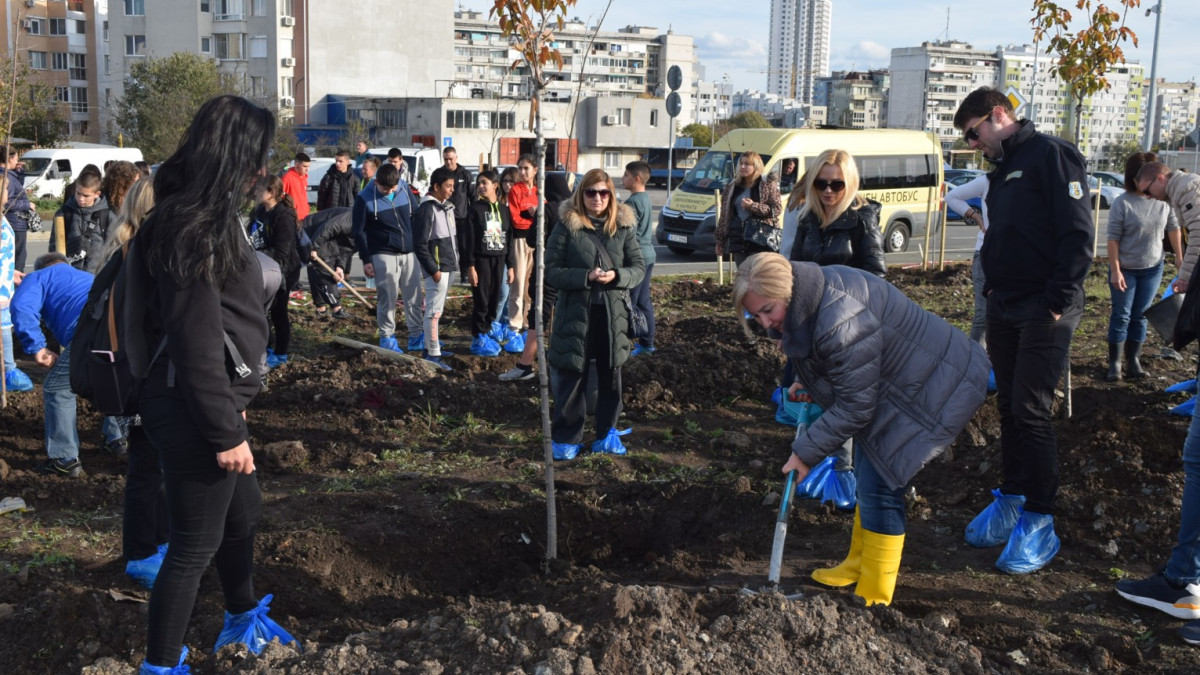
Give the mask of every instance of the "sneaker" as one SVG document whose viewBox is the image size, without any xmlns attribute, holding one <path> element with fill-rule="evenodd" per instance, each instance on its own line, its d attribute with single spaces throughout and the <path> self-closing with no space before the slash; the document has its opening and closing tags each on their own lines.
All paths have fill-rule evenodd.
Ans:
<svg viewBox="0 0 1200 675">
<path fill-rule="evenodd" d="M 342 307 L 337 310 L 332 312 L 331 318 L 335 320 L 346 320 L 351 318 L 349 314 Z"/>
<path fill-rule="evenodd" d="M 34 385 L 29 376 L 19 369 L 15 368 L 5 372 L 5 380 L 6 390 L 10 392 L 24 392 L 34 390 Z"/>
<path fill-rule="evenodd" d="M 126 456 L 128 452 L 128 441 L 126 437 L 122 437 L 117 439 L 103 442 L 103 449 L 107 452 L 119 458 Z"/>
<path fill-rule="evenodd" d="M 443 360 L 441 355 L 436 356 L 425 354 L 424 360 L 436 366 L 440 369 L 446 372 L 452 372 L 454 369 Z"/>
<path fill-rule="evenodd" d="M 559 461 L 568 461 L 576 458 L 581 446 L 578 444 L 572 444 L 552 442 L 553 459 Z"/>
<path fill-rule="evenodd" d="M 619 432 L 616 428 L 610 428 L 605 438 L 596 440 L 592 445 L 592 452 L 619 455 L 623 455 L 627 454 L 627 448 L 621 443 L 620 436 L 627 435 L 632 432 L 632 428 L 628 428 Z"/>
<path fill-rule="evenodd" d="M 397 340 L 394 335 L 380 337 L 380 348 L 386 349 L 400 353 L 404 353 L 400 347 Z"/>
<path fill-rule="evenodd" d="M 267 358 L 267 365 L 273 369 L 288 363 L 289 358 L 288 354 L 282 354 L 270 353 Z"/>
<path fill-rule="evenodd" d="M 501 381 L 525 381 L 533 379 L 537 373 L 532 366 L 524 366 L 518 364 L 511 369 L 500 375 L 498 379 Z"/>
<path fill-rule="evenodd" d="M 500 346 L 489 338 L 485 334 L 481 333 L 472 340 L 469 351 L 473 355 L 485 357 L 494 357 L 499 355 L 500 351 Z"/>
<path fill-rule="evenodd" d="M 54 475 L 73 478 L 80 476 L 82 472 L 82 466 L 78 458 L 74 458 L 67 460 L 51 459 L 36 468 L 37 473 L 45 475 Z"/>
<path fill-rule="evenodd" d="M 994 500 L 966 527 L 965 540 L 971 546 L 981 548 L 997 546 L 1008 542 L 1019 517 L 1025 498 L 1021 495 L 1003 495 L 999 489 L 992 489 Z"/>
<path fill-rule="evenodd" d="M 525 347 L 525 339 L 523 335 L 516 333 L 512 333 L 504 344 L 503 348 L 505 352 L 518 354 L 523 352 Z"/>
<path fill-rule="evenodd" d="M 174 666 L 155 666 L 143 661 L 137 675 L 190 675 L 191 671 L 189 666 L 184 664 L 188 654 L 188 649 L 185 645 L 182 649 L 178 665 Z"/>
<path fill-rule="evenodd" d="M 269 391 L 268 376 L 264 374 L 260 376 L 260 393 L 265 393 Z"/>
<path fill-rule="evenodd" d="M 163 563 L 165 552 L 165 547 L 161 547 L 155 554 L 139 560 L 129 560 L 126 565 L 125 574 L 142 586 L 148 589 L 152 589 L 157 576 Z"/>
<path fill-rule="evenodd" d="M 1179 619 L 1200 619 L 1200 597 L 1196 597 L 1187 585 L 1173 583 L 1160 571 L 1152 576 L 1139 580 L 1122 580 L 1116 584 L 1115 589 L 1120 596 L 1135 603 L 1159 610 Z"/>
<path fill-rule="evenodd" d="M 281 644 L 294 643 L 297 649 L 301 648 L 298 641 L 281 627 L 267 616 L 273 595 L 268 594 L 258 604 L 256 608 L 233 616 L 226 611 L 224 625 L 213 650 L 214 654 L 222 647 L 229 644 L 244 644 L 253 654 L 260 654 L 267 644 L 277 638 Z"/>
<path fill-rule="evenodd" d="M 1200 645 L 1200 620 L 1196 621 L 1192 621 L 1186 624 L 1179 629 L 1179 636 L 1187 643 L 1193 645 Z"/>
<path fill-rule="evenodd" d="M 631 353 L 631 356 L 637 356 L 645 354 L 650 354 L 656 351 L 656 348 L 652 346 L 645 346 L 638 342 L 634 347 Z"/>
<path fill-rule="evenodd" d="M 997 568 L 1008 574 L 1024 574 L 1036 571 L 1048 564 L 1059 552 L 1061 544 L 1054 531 L 1053 515 L 1030 512 L 1023 510 L 1014 528 L 1007 544 L 996 563 Z"/>
<path fill-rule="evenodd" d="M 328 310 L 317 310 L 315 313 L 317 320 L 322 321 L 328 321 L 331 315 Z"/>
</svg>

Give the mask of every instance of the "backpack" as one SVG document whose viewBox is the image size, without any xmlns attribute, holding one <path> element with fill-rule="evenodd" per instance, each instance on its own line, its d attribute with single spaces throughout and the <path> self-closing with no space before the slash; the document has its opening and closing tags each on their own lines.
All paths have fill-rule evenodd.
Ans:
<svg viewBox="0 0 1200 675">
<path fill-rule="evenodd" d="M 148 373 L 149 368 L 166 346 L 166 337 L 162 339 L 152 357 L 146 363 L 146 372 L 134 373 L 130 363 L 129 347 L 124 340 L 122 314 L 124 303 L 125 262 L 129 255 L 132 242 L 126 244 L 108 260 L 96 275 L 86 302 L 78 320 L 75 333 L 70 345 L 70 388 L 78 396 L 88 400 L 97 411 L 109 416 L 130 416 L 136 414 L 137 395 L 138 387 Z"/>
</svg>

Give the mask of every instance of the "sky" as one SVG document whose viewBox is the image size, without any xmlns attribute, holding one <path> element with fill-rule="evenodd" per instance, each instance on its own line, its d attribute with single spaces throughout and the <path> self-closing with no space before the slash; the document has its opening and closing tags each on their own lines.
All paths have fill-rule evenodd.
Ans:
<svg viewBox="0 0 1200 675">
<path fill-rule="evenodd" d="M 977 48 L 990 50 L 1006 44 L 1032 44 L 1033 0 L 1019 0 L 1007 3 L 988 3 L 977 0 L 833 0 L 831 47 L 831 70 L 887 68 L 892 48 L 918 46 L 924 41 L 950 39 L 967 42 Z M 767 62 L 771 0 L 613 0 L 602 25 L 607 31 L 630 25 L 653 26 L 664 32 L 670 27 L 675 33 L 693 36 L 708 80 L 719 81 L 727 74 L 735 89 L 766 89 L 766 74 Z M 1164 8 L 1160 35 L 1157 75 L 1170 81 L 1194 80 L 1200 72 L 1200 60 L 1196 59 L 1195 27 L 1200 25 L 1200 3 L 1195 0 L 1158 0 Z M 1138 35 L 1139 47 L 1123 43 L 1127 61 L 1141 63 L 1149 77 L 1156 15 L 1146 16 L 1146 8 L 1156 5 L 1156 0 L 1141 0 L 1141 7 L 1128 11 L 1127 25 Z M 570 15 L 593 25 L 601 16 L 609 0 L 579 0 Z M 456 6 L 487 12 L 493 3 L 488 0 L 457 0 Z M 1119 0 L 1092 0 L 1114 6 Z M 1073 9 L 1075 0 L 1058 0 Z M 1080 14 L 1071 27 L 1082 24 Z"/>
</svg>

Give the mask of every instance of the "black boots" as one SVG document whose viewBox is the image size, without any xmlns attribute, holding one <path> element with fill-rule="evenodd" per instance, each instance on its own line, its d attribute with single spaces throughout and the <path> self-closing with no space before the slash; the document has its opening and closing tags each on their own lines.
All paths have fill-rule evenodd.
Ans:
<svg viewBox="0 0 1200 675">
<path fill-rule="evenodd" d="M 1125 351 L 1126 341 L 1120 342 L 1108 342 L 1108 369 L 1105 380 L 1109 382 L 1117 382 L 1122 380 L 1122 351 Z"/>
<path fill-rule="evenodd" d="M 1141 354 L 1143 343 L 1129 341 L 1124 344 L 1124 352 L 1128 377 L 1132 379 L 1138 379 L 1146 377 L 1147 373 L 1142 367 L 1139 360 Z M 1110 360 L 1112 358 L 1110 352 Z"/>
</svg>

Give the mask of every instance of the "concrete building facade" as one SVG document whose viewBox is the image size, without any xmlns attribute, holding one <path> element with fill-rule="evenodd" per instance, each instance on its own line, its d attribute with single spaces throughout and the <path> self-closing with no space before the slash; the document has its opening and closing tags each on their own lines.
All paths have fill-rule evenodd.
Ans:
<svg viewBox="0 0 1200 675">
<path fill-rule="evenodd" d="M 966 43 L 954 41 L 926 42 L 916 47 L 897 48 L 892 50 L 889 70 L 891 79 L 887 108 L 887 128 L 933 130 L 941 140 L 944 147 L 949 148 L 962 134 L 953 127 L 953 115 L 967 94 L 981 86 L 998 86 L 999 56 L 995 51 L 978 50 Z"/>
<path fill-rule="evenodd" d="M 1156 99 L 1153 103 L 1157 111 L 1156 126 L 1152 139 L 1152 144 L 1165 148 L 1178 148 L 1184 136 L 1193 132 L 1200 121 L 1200 90 L 1195 82 L 1167 82 L 1160 79 L 1156 86 Z"/>
<path fill-rule="evenodd" d="M 832 21 L 832 0 L 772 0 L 768 55 L 767 92 L 786 98 L 796 99 L 805 104 L 812 104 L 815 80 L 829 75 L 830 59 L 830 40 Z"/>
<path fill-rule="evenodd" d="M 826 116 L 830 124 L 845 128 L 860 129 L 873 129 L 885 126 L 890 78 L 888 71 L 847 72 L 832 85 Z"/>
</svg>

